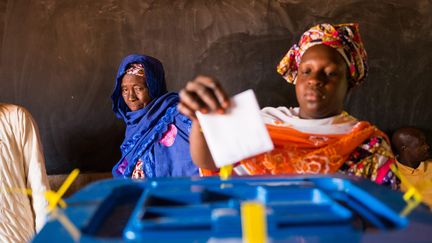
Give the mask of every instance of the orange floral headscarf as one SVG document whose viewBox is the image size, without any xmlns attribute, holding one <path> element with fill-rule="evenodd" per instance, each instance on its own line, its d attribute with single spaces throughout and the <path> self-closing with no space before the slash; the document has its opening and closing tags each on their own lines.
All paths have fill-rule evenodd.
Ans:
<svg viewBox="0 0 432 243">
<path fill-rule="evenodd" d="M 347 24 L 332 25 L 328 24 L 320 24 L 312 27 L 301 36 L 299 43 L 294 45 L 282 59 L 277 68 L 277 72 L 281 74 L 289 83 L 295 84 L 299 65 L 302 56 L 307 49 L 315 45 L 323 44 L 334 48 L 341 54 L 348 65 L 351 79 L 350 80 L 350 85 L 355 86 L 361 83 L 365 78 L 368 71 L 367 58 L 367 54 L 364 48 L 359 32 L 359 25 L 356 23 L 349 23 Z"/>
</svg>

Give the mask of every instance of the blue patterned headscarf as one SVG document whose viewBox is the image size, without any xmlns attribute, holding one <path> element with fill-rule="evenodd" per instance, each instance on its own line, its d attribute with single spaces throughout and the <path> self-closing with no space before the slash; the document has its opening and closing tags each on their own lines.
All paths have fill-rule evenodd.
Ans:
<svg viewBox="0 0 432 243">
<path fill-rule="evenodd" d="M 191 122 L 188 118 L 179 113 L 176 108 L 179 98 L 177 93 L 167 93 L 163 67 L 160 61 L 155 58 L 149 56 L 133 54 L 128 56 L 123 59 L 120 65 L 115 82 L 115 87 L 111 97 L 113 110 L 117 117 L 123 119 L 127 125 L 126 129 L 125 138 L 121 146 L 122 157 L 119 162 L 115 165 L 112 172 L 114 177 L 121 177 L 130 178 L 135 168 L 137 161 L 141 160 L 143 164 L 143 171 L 147 178 L 155 177 L 176 176 L 189 176 L 198 173 L 197 169 L 193 164 L 189 152 L 189 133 Z M 151 101 L 143 108 L 132 112 L 125 103 L 121 94 L 121 87 L 122 79 L 126 72 L 131 66 L 131 64 L 141 64 L 144 68 L 146 84 L 148 88 Z M 178 130 L 174 145 L 167 147 L 159 142 L 163 135 L 173 124 Z"/>
</svg>

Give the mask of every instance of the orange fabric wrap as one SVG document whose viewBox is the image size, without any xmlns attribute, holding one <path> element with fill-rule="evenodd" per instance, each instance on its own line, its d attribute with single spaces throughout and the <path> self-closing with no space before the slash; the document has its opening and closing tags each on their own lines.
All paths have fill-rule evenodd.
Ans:
<svg viewBox="0 0 432 243">
<path fill-rule="evenodd" d="M 275 146 L 274 150 L 239 162 L 245 166 L 251 175 L 270 174 L 276 175 L 279 174 L 307 174 L 330 173 L 337 172 L 355 148 L 362 144 L 364 141 L 373 135 L 378 135 L 387 138 L 382 132 L 367 122 L 363 121 L 356 124 L 350 133 L 338 135 L 337 134 L 329 135 L 312 134 L 304 133 L 289 127 L 283 126 L 266 125 L 272 140 Z M 215 172 L 202 169 L 201 172 L 203 176 L 215 175 Z"/>
</svg>

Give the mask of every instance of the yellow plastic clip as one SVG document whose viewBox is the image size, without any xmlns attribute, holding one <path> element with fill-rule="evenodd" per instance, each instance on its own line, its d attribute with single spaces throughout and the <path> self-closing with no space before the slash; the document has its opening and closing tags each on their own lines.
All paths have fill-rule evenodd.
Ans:
<svg viewBox="0 0 432 243">
<path fill-rule="evenodd" d="M 241 205 L 241 217 L 243 238 L 243 242 L 248 243 L 262 243 L 267 241 L 267 235 L 266 214 L 265 207 L 262 203 L 250 201 L 251 202 L 243 202 Z"/>
<path fill-rule="evenodd" d="M 220 173 L 219 171 L 220 179 L 222 180 L 226 180 L 230 178 L 232 173 L 233 167 L 233 165 L 225 165 L 220 168 Z"/>
<path fill-rule="evenodd" d="M 79 230 L 72 223 L 63 213 L 57 211 L 57 204 L 64 208 L 68 205 L 63 201 L 62 197 L 67 190 L 79 174 L 79 169 L 74 169 L 69 175 L 61 186 L 57 192 L 52 191 L 52 190 L 44 192 L 44 195 L 48 202 L 49 203 L 48 208 L 48 213 L 51 213 L 51 218 L 57 218 L 63 225 L 72 237 L 76 243 L 79 241 L 81 235 Z M 9 188 L 6 192 L 13 193 L 21 193 L 29 195 L 33 194 L 31 189 L 25 188 Z"/>
<path fill-rule="evenodd" d="M 56 219 L 58 219 L 61 224 L 63 225 L 70 235 L 74 240 L 74 242 L 79 242 L 80 236 L 81 238 L 81 233 L 74 224 L 70 221 L 68 217 L 61 212 L 60 211 L 59 213 L 57 209 L 54 209 L 51 214 L 51 218 Z"/>
<path fill-rule="evenodd" d="M 422 202 L 422 198 L 421 194 L 417 188 L 412 185 L 408 181 L 405 177 L 400 174 L 397 168 L 394 164 L 390 164 L 390 168 L 395 175 L 400 179 L 401 183 L 405 185 L 407 189 L 407 190 L 403 196 L 403 198 L 407 204 L 405 208 L 401 211 L 400 215 L 402 216 L 406 216 Z"/>
<path fill-rule="evenodd" d="M 422 197 L 415 187 L 410 187 L 407 191 L 403 196 L 404 199 L 407 203 L 407 205 L 399 215 L 406 216 L 416 207 L 422 202 Z"/>
<path fill-rule="evenodd" d="M 7 189 L 7 192 L 10 193 L 20 193 L 25 194 L 31 196 L 32 194 L 32 190 L 27 188 L 11 188 Z"/>
<path fill-rule="evenodd" d="M 59 204 L 63 208 L 67 206 L 65 202 L 63 201 L 62 197 L 66 191 L 77 177 L 79 173 L 79 169 L 74 169 L 69 175 L 61 186 L 57 192 L 51 191 L 52 190 L 45 192 L 45 196 L 49 204 L 48 207 L 48 212 L 50 212 L 54 209 L 56 208 L 57 204 Z"/>
</svg>

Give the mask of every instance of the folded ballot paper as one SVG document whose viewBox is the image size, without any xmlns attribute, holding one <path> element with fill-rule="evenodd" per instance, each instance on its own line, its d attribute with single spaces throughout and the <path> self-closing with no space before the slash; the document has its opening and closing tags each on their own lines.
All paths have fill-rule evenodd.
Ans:
<svg viewBox="0 0 432 243">
<path fill-rule="evenodd" d="M 234 96 L 231 100 L 231 106 L 225 114 L 204 114 L 197 111 L 197 117 L 199 121 L 210 151 L 217 167 L 221 167 L 225 165 L 232 164 L 241 160 L 272 150 L 274 147 L 260 114 L 260 110 L 254 93 L 251 89 Z"/>
</svg>

